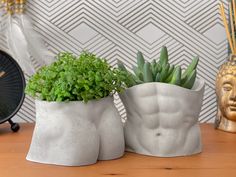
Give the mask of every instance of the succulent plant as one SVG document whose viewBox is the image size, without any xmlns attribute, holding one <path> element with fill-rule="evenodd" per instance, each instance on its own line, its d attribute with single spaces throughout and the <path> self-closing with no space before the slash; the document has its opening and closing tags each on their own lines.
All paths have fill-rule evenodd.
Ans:
<svg viewBox="0 0 236 177">
<path fill-rule="evenodd" d="M 167 47 L 163 46 L 160 53 L 160 57 L 159 61 L 158 61 L 154 59 L 151 63 L 149 62 L 144 60 L 143 54 L 139 51 L 138 50 L 137 57 L 137 66 L 133 66 L 133 73 L 132 73 L 127 70 L 122 62 L 118 61 L 118 68 L 121 70 L 126 72 L 127 78 L 126 82 L 125 83 L 127 87 L 131 87 L 135 85 L 150 82 L 159 82 L 172 84 L 180 86 L 185 88 L 190 89 L 193 87 L 196 77 L 197 72 L 196 70 L 199 59 L 198 56 L 194 57 L 192 61 L 184 72 L 182 72 L 181 66 L 177 66 L 169 64 L 168 59 L 168 52 Z"/>
</svg>

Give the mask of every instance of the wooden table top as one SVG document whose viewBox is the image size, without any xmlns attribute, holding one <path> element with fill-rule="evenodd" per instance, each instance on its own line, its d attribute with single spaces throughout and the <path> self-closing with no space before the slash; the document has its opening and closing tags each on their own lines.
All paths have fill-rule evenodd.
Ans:
<svg viewBox="0 0 236 177">
<path fill-rule="evenodd" d="M 117 176 L 144 177 L 211 177 L 236 177 L 236 134 L 227 133 L 215 130 L 214 129 L 212 124 L 201 124 L 203 147 L 203 152 L 197 155 L 187 157 L 165 158 L 152 157 L 130 153 L 125 153 L 124 157 L 116 160 L 106 161 L 100 161 L 96 164 L 82 167 L 67 167 L 41 164 L 30 162 L 25 159 L 31 140 L 34 124 L 21 124 L 21 130 L 17 133 L 12 133 L 8 124 L 0 125 L 0 177 L 78 177 L 93 177 L 104 176 L 102 177 Z"/>
</svg>

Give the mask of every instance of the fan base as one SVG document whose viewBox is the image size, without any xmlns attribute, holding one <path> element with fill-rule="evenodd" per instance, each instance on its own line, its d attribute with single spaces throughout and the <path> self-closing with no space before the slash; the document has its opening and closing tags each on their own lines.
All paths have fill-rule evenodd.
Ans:
<svg viewBox="0 0 236 177">
<path fill-rule="evenodd" d="M 18 123 L 14 123 L 10 118 L 8 121 L 9 122 L 11 126 L 11 129 L 13 132 L 17 132 L 20 128 L 19 124 Z"/>
</svg>

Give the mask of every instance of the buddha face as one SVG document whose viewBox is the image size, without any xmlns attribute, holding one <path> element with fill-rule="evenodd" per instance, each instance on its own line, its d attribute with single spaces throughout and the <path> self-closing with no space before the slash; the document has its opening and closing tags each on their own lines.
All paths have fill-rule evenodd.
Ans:
<svg viewBox="0 0 236 177">
<path fill-rule="evenodd" d="M 218 89 L 217 93 L 218 97 L 218 103 L 219 109 L 221 112 L 221 116 L 225 117 L 227 119 L 234 121 L 236 121 L 236 76 L 235 76 L 231 74 L 227 74 L 223 76 L 218 80 Z"/>
</svg>

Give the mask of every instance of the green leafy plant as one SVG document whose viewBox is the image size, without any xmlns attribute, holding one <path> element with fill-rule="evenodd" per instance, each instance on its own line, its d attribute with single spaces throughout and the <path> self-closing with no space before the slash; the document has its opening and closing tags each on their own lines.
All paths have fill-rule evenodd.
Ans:
<svg viewBox="0 0 236 177">
<path fill-rule="evenodd" d="M 87 52 L 83 52 L 79 58 L 70 53 L 62 53 L 58 54 L 57 58 L 58 60 L 50 65 L 42 68 L 34 75 L 30 79 L 26 87 L 25 92 L 29 95 L 37 99 L 49 101 L 77 101 L 77 100 L 86 102 L 93 99 L 99 99 L 120 91 L 124 89 L 122 85 L 125 79 L 125 75 L 124 72 L 118 69 L 112 69 L 105 60 L 95 56 L 95 55 Z"/>
<path fill-rule="evenodd" d="M 160 57 L 159 61 L 158 61 L 154 59 L 150 64 L 149 62 L 144 60 L 143 54 L 139 51 L 137 54 L 137 67 L 133 65 L 133 73 L 129 72 L 125 67 L 123 63 L 119 61 L 118 66 L 120 70 L 125 72 L 126 74 L 127 79 L 126 79 L 125 83 L 127 87 L 131 87 L 135 85 L 150 82 L 159 82 L 172 84 L 180 86 L 185 88 L 190 89 L 193 87 L 196 77 L 197 72 L 196 70 L 198 63 L 199 59 L 198 57 L 194 57 L 192 61 L 184 72 L 182 72 L 181 66 L 177 66 L 169 64 L 168 59 L 168 52 L 166 47 L 164 46 L 161 50 Z"/>
</svg>

